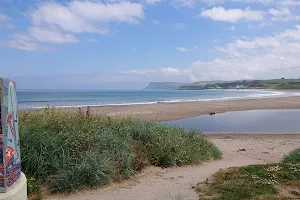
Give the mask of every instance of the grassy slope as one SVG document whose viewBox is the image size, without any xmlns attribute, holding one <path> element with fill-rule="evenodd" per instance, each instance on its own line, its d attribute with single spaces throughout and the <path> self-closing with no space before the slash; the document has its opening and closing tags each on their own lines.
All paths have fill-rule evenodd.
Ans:
<svg viewBox="0 0 300 200">
<path fill-rule="evenodd" d="M 269 89 L 300 89 L 300 79 L 276 79 L 272 80 L 263 80 L 262 82 L 264 86 L 264 88 Z"/>
<path fill-rule="evenodd" d="M 186 85 L 179 87 L 179 89 L 194 90 L 217 88 L 217 86 L 222 87 L 218 89 L 223 89 L 234 88 L 237 86 L 243 85 L 246 90 L 246 88 L 251 89 L 251 88 L 272 89 L 300 89 L 300 79 L 275 79 L 271 80 L 262 80 L 242 81 L 237 81 L 217 82 L 204 85 Z"/>
<path fill-rule="evenodd" d="M 200 183 L 197 186 L 197 190 L 200 195 L 200 199 L 231 200 L 255 199 L 270 200 L 275 200 L 300 199 L 300 149 L 294 151 L 283 159 L 283 163 L 278 164 L 258 165 L 236 168 L 231 168 L 225 171 L 221 171 L 213 175 L 213 180 L 212 184 Z"/>
<path fill-rule="evenodd" d="M 77 189 L 88 187 L 94 187 L 108 184 L 113 181 L 117 181 L 129 177 L 147 165 L 154 165 L 164 167 L 200 163 L 206 160 L 220 158 L 221 153 L 216 147 L 197 132 L 186 132 L 182 129 L 163 126 L 157 123 L 144 122 L 132 119 L 112 119 L 104 117 L 79 115 L 70 113 L 66 113 L 47 108 L 43 111 L 25 112 L 19 113 L 22 162 L 22 170 L 29 178 L 33 177 L 29 188 L 30 192 L 37 191 L 36 183 L 46 185 L 52 193 L 62 192 L 71 192 Z"/>
</svg>

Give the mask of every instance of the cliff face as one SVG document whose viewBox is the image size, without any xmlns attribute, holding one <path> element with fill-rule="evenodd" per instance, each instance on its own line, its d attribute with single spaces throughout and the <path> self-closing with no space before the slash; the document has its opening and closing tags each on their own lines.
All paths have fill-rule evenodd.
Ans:
<svg viewBox="0 0 300 200">
<path fill-rule="evenodd" d="M 187 85 L 190 83 L 186 83 L 170 82 L 149 82 L 148 86 L 144 89 L 177 89 L 181 86 L 183 85 Z"/>
</svg>

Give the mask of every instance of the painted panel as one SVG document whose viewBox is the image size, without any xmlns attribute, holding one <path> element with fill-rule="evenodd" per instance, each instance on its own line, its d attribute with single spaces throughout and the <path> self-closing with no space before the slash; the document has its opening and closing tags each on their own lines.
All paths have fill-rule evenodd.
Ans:
<svg viewBox="0 0 300 200">
<path fill-rule="evenodd" d="M 1 191 L 6 191 L 19 179 L 21 172 L 21 168 L 20 163 L 21 165 L 20 152 L 20 146 L 18 124 L 18 109 L 17 104 L 16 83 L 10 80 L 6 79 L 2 79 L 2 86 L 1 90 L 2 94 L 1 109 L 1 126 L 0 124 L 2 134 L 0 136 L 0 147 L 2 147 L 2 150 L 0 154 L 0 189 L 2 186 L 3 190 Z"/>
</svg>

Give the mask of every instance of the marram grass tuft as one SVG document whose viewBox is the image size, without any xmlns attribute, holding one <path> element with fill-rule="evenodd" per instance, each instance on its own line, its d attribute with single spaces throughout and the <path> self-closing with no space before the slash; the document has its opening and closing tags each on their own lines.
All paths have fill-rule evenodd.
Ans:
<svg viewBox="0 0 300 200">
<path fill-rule="evenodd" d="M 39 111 L 25 112 L 19 112 L 22 164 L 22 170 L 27 176 L 34 177 L 38 183 L 48 187 L 52 193 L 67 193 L 72 192 L 78 189 L 94 187 L 105 185 L 113 181 L 121 180 L 127 178 L 148 165 L 153 165 L 162 167 L 177 166 L 200 163 L 207 160 L 221 158 L 221 152 L 197 131 L 189 131 L 187 132 L 180 128 L 174 128 L 161 125 L 158 123 L 146 122 L 128 118 L 124 119 L 116 119 L 98 116 L 92 116 L 89 112 L 85 113 L 81 111 L 77 113 L 47 108 Z"/>
</svg>

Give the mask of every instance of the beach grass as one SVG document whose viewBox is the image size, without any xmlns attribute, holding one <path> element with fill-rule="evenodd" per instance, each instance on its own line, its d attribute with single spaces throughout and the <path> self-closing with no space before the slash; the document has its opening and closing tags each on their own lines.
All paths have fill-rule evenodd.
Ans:
<svg viewBox="0 0 300 200">
<path fill-rule="evenodd" d="M 207 199 L 222 200 L 247 200 L 245 199 L 276 200 L 300 199 L 300 164 L 281 163 L 279 164 L 257 165 L 235 168 L 229 168 L 228 170 L 220 171 L 213 175 L 213 182 L 208 184 L 199 182 L 196 188 L 199 193 L 201 200 Z"/>
<path fill-rule="evenodd" d="M 273 200 L 277 200 L 300 199 L 300 149 L 298 149 L 293 151 L 282 160 L 282 163 L 277 164 L 259 165 L 254 165 L 243 167 L 233 168 L 215 173 L 212 178 L 213 178 L 211 183 L 206 182 L 198 183 L 196 189 L 200 195 L 200 199 L 231 200 L 244 200 L 248 199 Z"/>
<path fill-rule="evenodd" d="M 185 131 L 180 128 L 175 128 L 162 125 L 158 123 L 140 121 L 135 119 L 125 118 L 113 118 L 90 115 L 89 111 L 68 112 L 51 108 L 37 111 L 23 112 L 19 112 L 20 133 L 22 164 L 22 171 L 29 177 L 52 193 L 67 193 L 86 188 L 92 188 L 104 185 L 130 177 L 137 172 L 147 166 L 152 165 L 162 167 L 179 166 L 191 164 L 197 164 L 207 160 L 216 159 L 221 158 L 221 152 L 209 141 L 197 131 Z"/>
<path fill-rule="evenodd" d="M 297 149 L 291 152 L 291 153 L 284 157 L 283 162 L 288 163 L 300 163 L 300 149 Z"/>
</svg>

